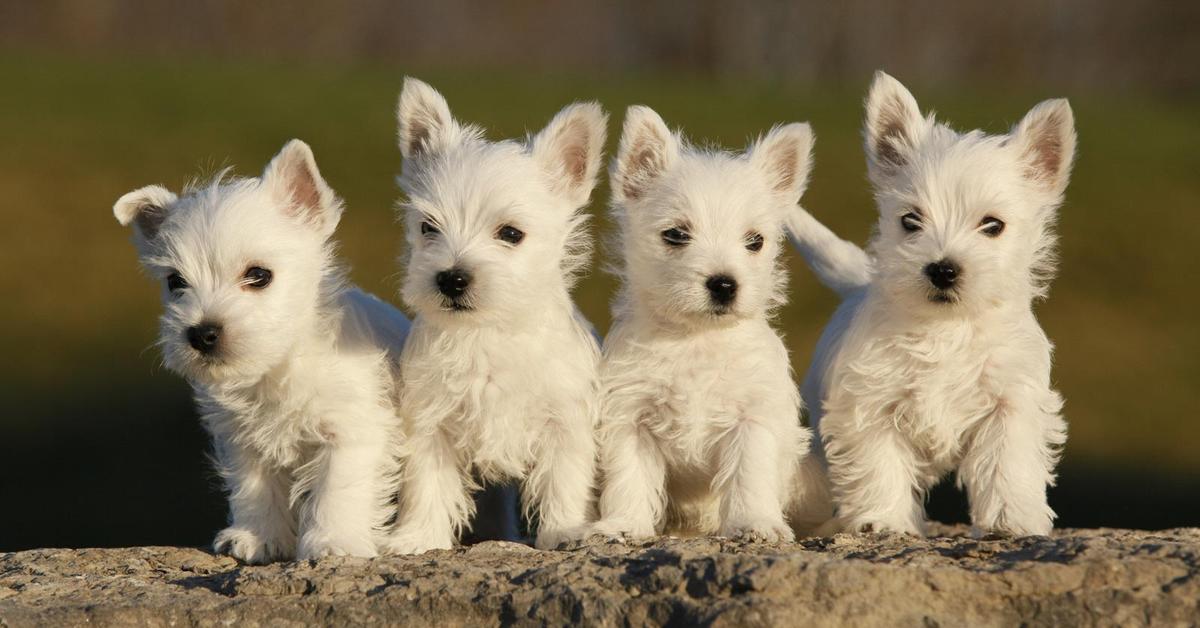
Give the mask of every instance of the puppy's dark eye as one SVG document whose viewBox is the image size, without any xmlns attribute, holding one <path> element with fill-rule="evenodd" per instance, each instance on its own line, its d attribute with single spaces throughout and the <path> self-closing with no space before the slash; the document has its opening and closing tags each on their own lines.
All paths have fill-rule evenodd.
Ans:
<svg viewBox="0 0 1200 628">
<path fill-rule="evenodd" d="M 498 239 L 509 243 L 515 245 L 519 244 L 525 236 L 524 232 L 510 225 L 503 225 L 498 230 L 495 237 Z"/>
<path fill-rule="evenodd" d="M 166 281 L 168 290 L 172 293 L 176 293 L 187 288 L 189 283 L 177 272 L 173 272 L 167 277 Z"/>
<path fill-rule="evenodd" d="M 420 228 L 421 234 L 425 236 L 435 235 L 441 232 L 431 221 L 426 220 L 420 223 Z"/>
<path fill-rule="evenodd" d="M 248 268 L 244 274 L 245 286 L 256 289 L 262 289 L 268 286 L 271 282 L 273 278 L 273 273 L 269 270 L 258 266 Z"/>
<path fill-rule="evenodd" d="M 746 249 L 752 252 L 758 252 L 764 247 L 764 237 L 758 233 L 753 233 L 748 236 L 745 245 Z"/>
<path fill-rule="evenodd" d="M 674 227 L 664 230 L 661 234 L 663 241 L 670 246 L 677 247 L 685 246 L 692 239 L 690 234 L 679 228 Z"/>
<path fill-rule="evenodd" d="M 914 212 L 910 212 L 903 215 L 900 220 L 902 228 L 907 232 L 911 233 L 919 231 L 922 229 L 921 217 Z"/>
<path fill-rule="evenodd" d="M 998 236 L 1004 231 L 1006 224 L 1001 220 L 995 217 L 987 216 L 980 223 L 981 230 L 986 236 L 994 238 Z"/>
</svg>

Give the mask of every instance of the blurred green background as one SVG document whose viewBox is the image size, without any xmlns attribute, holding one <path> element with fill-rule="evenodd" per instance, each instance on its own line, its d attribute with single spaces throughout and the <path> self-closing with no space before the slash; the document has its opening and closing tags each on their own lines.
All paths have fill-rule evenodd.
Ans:
<svg viewBox="0 0 1200 628">
<path fill-rule="evenodd" d="M 1148 18 L 1112 2 L 1074 2 L 1050 11 L 1022 1 L 1001 16 L 981 2 L 965 2 L 929 27 L 919 3 L 881 15 L 862 2 L 834 12 L 811 3 L 751 3 L 734 16 L 715 1 L 683 4 L 619 2 L 604 11 L 577 2 L 447 3 L 435 10 L 417 4 L 358 2 L 336 10 L 302 1 L 284 13 L 237 3 L 58 2 L 0 4 L 0 280 L 2 284 L 0 414 L 0 550 L 49 545 L 204 544 L 225 517 L 186 385 L 162 368 L 154 348 L 158 288 L 139 272 L 128 234 L 112 219 L 111 205 L 122 193 L 152 182 L 174 188 L 226 166 L 254 176 L 288 138 L 310 142 L 326 179 L 348 202 L 338 236 L 356 283 L 396 303 L 401 232 L 393 211 L 399 165 L 393 107 L 404 74 L 418 76 L 443 91 L 457 117 L 484 125 L 493 139 L 539 130 L 560 107 L 573 100 L 596 99 L 611 113 L 610 155 L 625 106 L 648 103 L 691 137 L 734 149 L 777 122 L 810 120 L 817 135 L 816 167 L 803 205 L 847 238 L 865 243 L 874 217 L 860 146 L 861 101 L 873 68 L 884 68 L 908 84 L 921 104 L 959 127 L 1003 132 L 1044 97 L 1069 97 L 1077 117 L 1080 153 L 1060 219 L 1061 272 L 1038 315 L 1057 346 L 1054 379 L 1066 397 L 1070 437 L 1053 501 L 1063 525 L 1161 527 L 1200 524 L 1200 336 L 1196 330 L 1197 249 L 1200 245 L 1200 84 L 1196 63 L 1197 10 L 1187 3 L 1165 3 Z M 836 301 L 792 254 L 791 300 L 779 318 L 799 376 Z M 608 327 L 612 280 L 596 269 L 576 289 L 580 306 L 602 331 Z M 936 518 L 962 520 L 962 499 L 946 485 L 935 491 L 929 508 Z M 610 233 L 603 183 L 593 196 L 598 240 Z"/>
</svg>

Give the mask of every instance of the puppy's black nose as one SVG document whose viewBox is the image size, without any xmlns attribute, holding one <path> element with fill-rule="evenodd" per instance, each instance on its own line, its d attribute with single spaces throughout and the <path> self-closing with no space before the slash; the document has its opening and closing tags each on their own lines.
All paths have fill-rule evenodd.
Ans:
<svg viewBox="0 0 1200 628">
<path fill-rule="evenodd" d="M 466 271 L 456 268 L 449 269 L 451 270 L 439 272 L 436 277 L 436 282 L 440 292 L 444 295 L 452 299 L 460 297 L 465 293 L 471 281 L 471 275 Z"/>
<path fill-rule="evenodd" d="M 209 354 L 215 350 L 219 342 L 222 328 L 218 325 L 207 323 L 202 323 L 195 326 L 189 327 L 186 332 L 186 336 L 189 343 L 196 350 L 204 354 Z"/>
<path fill-rule="evenodd" d="M 712 300 L 719 305 L 727 305 L 733 302 L 736 297 L 737 289 L 737 281 L 728 275 L 716 275 L 708 278 L 705 285 L 709 292 Z"/>
<path fill-rule="evenodd" d="M 941 290 L 948 290 L 954 286 L 960 271 L 959 266 L 953 262 L 946 259 L 931 263 L 925 267 L 924 272 L 931 283 L 937 288 Z"/>
</svg>

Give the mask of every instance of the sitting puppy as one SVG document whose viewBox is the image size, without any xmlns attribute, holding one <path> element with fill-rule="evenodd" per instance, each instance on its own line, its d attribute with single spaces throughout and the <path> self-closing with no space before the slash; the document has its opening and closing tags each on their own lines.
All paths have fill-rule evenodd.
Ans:
<svg viewBox="0 0 1200 628">
<path fill-rule="evenodd" d="M 741 155 L 692 149 L 649 108 L 637 106 L 628 109 L 618 155 L 610 172 L 614 216 L 619 225 L 623 267 L 617 272 L 623 284 L 614 308 L 614 325 L 604 344 L 600 441 L 603 485 L 597 534 L 639 538 L 669 529 L 776 541 L 794 538 L 784 513 L 790 502 L 803 498 L 794 473 L 808 446 L 809 432 L 800 423 L 801 402 L 783 341 L 769 323 L 772 311 L 784 302 L 785 272 L 777 260 L 786 217 L 802 195 L 810 168 L 811 132 L 807 123 L 777 127 Z"/>
<path fill-rule="evenodd" d="M 585 535 L 592 508 L 598 348 L 590 327 L 576 309 L 570 296 L 573 275 L 586 261 L 588 250 L 583 209 L 594 186 L 605 136 L 606 116 L 597 104 L 574 104 L 563 109 L 544 130 L 525 142 L 484 140 L 481 129 L 454 121 L 443 97 L 424 82 L 406 79 L 398 104 L 399 141 L 404 163 L 399 182 L 408 199 L 403 208 L 407 241 L 402 297 L 417 315 L 401 360 L 400 410 L 406 437 L 398 455 L 402 465 L 401 505 L 397 525 L 387 545 L 393 553 L 415 553 L 451 546 L 460 536 L 473 509 L 471 494 L 483 482 L 521 481 L 525 513 L 537 523 L 536 546 L 546 549 Z"/>
<path fill-rule="evenodd" d="M 796 244 L 822 280 L 845 298 L 819 343 L 803 389 L 821 441 L 837 516 L 835 528 L 921 534 L 924 526 L 923 494 L 952 469 L 969 495 L 971 518 L 977 530 L 1020 535 L 1050 533 L 1054 516 L 1045 496 L 1066 435 L 1061 396 L 1050 386 L 1051 345 L 1034 316 L 1030 303 L 1044 296 L 1053 270 L 1054 219 L 1068 181 L 1076 143 L 1072 112 L 1066 100 L 1049 100 L 1033 108 L 1007 136 L 988 136 L 978 131 L 962 134 L 921 115 L 913 96 L 892 77 L 878 72 L 867 100 L 865 137 L 868 167 L 880 217 L 868 256 L 797 209 L 790 226 Z"/>
<path fill-rule="evenodd" d="M 191 382 L 229 498 L 230 525 L 216 536 L 215 549 L 250 563 L 331 555 L 375 556 L 378 533 L 390 515 L 395 472 L 387 452 L 399 424 L 391 403 L 392 371 L 408 330 L 408 321 L 399 311 L 346 284 L 344 270 L 336 264 L 332 239 L 343 205 L 321 177 L 308 145 L 295 139 L 287 144 L 258 179 L 217 178 L 178 197 L 160 186 L 149 186 L 122 196 L 113 207 L 119 223 L 132 226 L 142 265 L 163 284 L 159 341 L 166 366 Z"/>
</svg>

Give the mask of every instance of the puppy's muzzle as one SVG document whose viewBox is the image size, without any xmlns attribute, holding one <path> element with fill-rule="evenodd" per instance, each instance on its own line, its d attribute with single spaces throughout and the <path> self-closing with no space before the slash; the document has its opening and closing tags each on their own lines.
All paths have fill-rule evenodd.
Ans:
<svg viewBox="0 0 1200 628">
<path fill-rule="evenodd" d="M 710 298 L 716 305 L 724 307 L 730 305 L 736 298 L 738 286 L 737 281 L 733 278 L 727 275 L 716 275 L 708 278 L 705 285 L 710 294 Z"/>
<path fill-rule="evenodd" d="M 201 323 L 187 329 L 185 333 L 187 339 L 190 345 L 201 354 L 210 355 L 216 351 L 220 343 L 222 328 L 218 325 L 210 323 Z"/>
<path fill-rule="evenodd" d="M 440 272 L 436 276 L 435 280 L 440 293 L 452 300 L 460 299 L 467 291 L 470 285 L 472 278 L 470 274 L 463 269 L 453 268 L 449 270 Z"/>
</svg>

